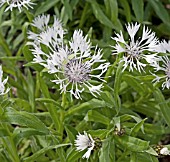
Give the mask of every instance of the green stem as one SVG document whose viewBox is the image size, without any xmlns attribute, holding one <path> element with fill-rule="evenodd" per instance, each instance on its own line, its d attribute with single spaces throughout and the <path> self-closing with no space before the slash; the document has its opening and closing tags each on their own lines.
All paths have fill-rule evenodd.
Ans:
<svg viewBox="0 0 170 162">
<path fill-rule="evenodd" d="M 2 123 L 1 124 L 2 128 L 6 129 L 7 133 L 8 131 L 9 136 L 4 138 L 2 138 L 2 140 L 5 146 L 8 151 L 10 157 L 13 162 L 20 162 L 19 155 L 18 157 L 17 149 L 13 140 L 13 136 L 12 138 L 11 133 L 9 130 L 8 126 L 6 124 Z M 3 110 L 1 106 L 0 107 L 0 112 L 3 112 Z"/>
<path fill-rule="evenodd" d="M 64 109 L 66 105 L 66 99 L 67 101 L 66 96 L 66 94 L 64 93 L 62 93 L 62 101 L 61 105 Z"/>
<path fill-rule="evenodd" d="M 64 126 L 63 127 L 64 124 L 65 112 L 64 108 L 65 110 L 66 102 L 66 94 L 64 93 L 62 93 L 62 100 L 61 107 L 64 109 L 60 109 L 60 118 L 61 126 L 60 124 L 61 128 L 60 126 L 61 140 L 63 138 L 63 134 Z"/>
<path fill-rule="evenodd" d="M 48 112 L 49 112 L 52 119 L 54 123 L 56 129 L 62 136 L 61 132 L 61 128 L 62 128 L 59 114 L 58 110 L 62 111 L 61 110 L 60 106 L 59 108 L 58 105 L 54 104 L 56 105 L 49 103 L 47 105 Z M 51 99 L 50 93 L 49 92 L 48 87 L 45 83 L 41 76 L 41 74 L 37 73 L 37 79 L 40 85 L 41 90 L 43 94 L 45 97 L 45 98 L 50 99 Z"/>
<path fill-rule="evenodd" d="M 3 138 L 3 142 L 6 148 L 7 149 L 12 161 L 15 162 L 20 162 L 19 156 L 18 155 L 17 150 L 12 137 L 8 136 L 10 137 L 7 137 Z M 7 127 L 6 129 L 8 129 Z"/>
<path fill-rule="evenodd" d="M 114 88 L 114 92 L 115 106 L 117 114 L 118 114 L 121 108 L 121 101 L 119 96 L 120 84 L 121 86 L 122 73 L 123 63 L 119 63 L 118 67 L 116 71 L 115 79 Z"/>
</svg>

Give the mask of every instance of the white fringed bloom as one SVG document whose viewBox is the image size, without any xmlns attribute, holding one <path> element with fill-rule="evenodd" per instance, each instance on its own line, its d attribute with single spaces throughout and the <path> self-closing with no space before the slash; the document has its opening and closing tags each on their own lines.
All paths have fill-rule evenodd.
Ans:
<svg viewBox="0 0 170 162">
<path fill-rule="evenodd" d="M 131 23 L 126 26 L 126 28 L 130 37 L 129 42 L 130 43 L 125 42 L 122 32 L 121 30 L 120 34 L 116 33 L 116 37 L 112 38 L 112 39 L 116 41 L 116 45 L 112 47 L 114 48 L 113 53 L 114 54 L 118 54 L 123 52 L 124 54 L 122 60 L 121 58 L 121 62 L 124 62 L 124 67 L 123 72 L 129 65 L 129 71 L 133 71 L 135 69 L 139 71 L 139 72 L 144 71 L 144 66 L 145 68 L 146 64 L 141 62 L 143 59 L 147 61 L 148 63 L 153 64 L 154 64 L 157 59 L 156 54 L 152 54 L 148 55 L 144 53 L 145 51 L 148 52 L 157 52 L 156 50 L 158 47 L 158 40 L 155 35 L 156 34 L 144 26 L 143 29 L 142 37 L 135 40 L 136 33 L 137 33 L 140 27 L 140 24 L 134 23 L 136 24 Z"/>
<path fill-rule="evenodd" d="M 11 10 L 11 12 L 13 8 L 19 8 L 17 9 L 21 12 L 22 7 L 26 8 L 26 9 L 30 8 L 34 8 L 31 6 L 36 4 L 30 1 L 32 0 L 0 0 L 0 6 L 5 5 L 3 4 L 7 4 L 9 6 L 4 10 L 6 11 Z"/>
<path fill-rule="evenodd" d="M 161 155 L 170 155 L 170 150 L 166 147 L 165 147 L 161 149 L 160 152 Z"/>
<path fill-rule="evenodd" d="M 84 131 L 84 134 L 80 134 L 80 133 L 77 135 L 77 139 L 75 141 L 75 146 L 76 146 L 78 151 L 82 151 L 86 149 L 88 149 L 87 151 L 83 156 L 83 158 L 87 158 L 87 160 L 90 156 L 91 152 L 94 148 L 95 144 L 95 142 L 91 136 L 92 135 L 88 134 Z"/>
<path fill-rule="evenodd" d="M 102 76 L 107 70 L 109 63 L 102 63 L 106 61 L 102 59 L 102 54 L 100 49 L 95 48 L 94 54 L 92 54 L 90 41 L 87 36 L 83 37 L 83 32 L 79 30 L 74 31 L 72 39 L 66 45 L 64 38 L 65 31 L 63 29 L 60 23 L 55 20 L 54 25 L 50 27 L 46 27 L 46 30 L 37 35 L 36 34 L 36 38 L 37 42 L 31 42 L 28 44 L 33 46 L 32 52 L 34 56 L 33 62 L 38 63 L 45 67 L 50 74 L 54 74 L 56 79 L 52 81 L 60 86 L 60 91 L 66 93 L 64 92 L 69 92 L 73 95 L 78 99 L 82 97 L 80 95 L 86 88 L 90 91 L 92 95 L 96 96 L 95 93 L 99 94 L 102 88 L 102 84 L 94 85 L 90 82 L 91 78 L 96 78 L 102 81 L 104 81 Z M 44 24 L 36 27 L 40 29 L 48 23 L 43 23 Z M 91 67 L 96 63 L 100 63 L 101 64 L 94 68 Z M 95 71 L 99 71 L 101 72 L 95 75 L 91 73 Z M 33 37 L 31 33 L 31 40 Z M 29 37 L 30 39 L 30 34 Z"/>
<path fill-rule="evenodd" d="M 169 52 L 170 54 L 170 39 L 168 42 L 164 40 L 160 42 L 159 45 L 158 52 L 163 53 Z"/>
<path fill-rule="evenodd" d="M 6 84 L 8 80 L 8 76 L 6 79 L 2 80 L 3 76 L 2 66 L 0 66 L 0 95 L 4 95 L 5 94 L 9 92 L 7 91 L 11 90 L 9 88 L 5 88 L 5 84 Z"/>
<path fill-rule="evenodd" d="M 170 61 L 168 57 L 166 56 L 162 56 L 164 57 L 160 57 L 160 61 L 158 62 L 156 63 L 158 64 L 153 65 L 155 72 L 160 71 L 160 72 L 162 71 L 164 73 L 163 76 L 159 76 L 154 73 L 151 73 L 152 75 L 156 77 L 153 81 L 154 82 L 158 82 L 163 79 L 164 80 L 165 78 L 165 80 L 162 84 L 162 88 L 164 89 L 165 87 L 169 89 L 170 87 Z"/>
</svg>

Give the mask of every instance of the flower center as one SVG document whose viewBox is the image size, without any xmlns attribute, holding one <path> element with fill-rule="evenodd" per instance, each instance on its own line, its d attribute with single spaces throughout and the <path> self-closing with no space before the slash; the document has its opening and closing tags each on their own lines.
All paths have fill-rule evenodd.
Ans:
<svg viewBox="0 0 170 162">
<path fill-rule="evenodd" d="M 127 50 L 127 54 L 130 55 L 132 56 L 130 57 L 134 57 L 137 58 L 141 55 L 140 54 L 139 48 L 137 44 L 133 44 L 131 43 Z"/>
<path fill-rule="evenodd" d="M 68 78 L 70 82 L 77 83 L 83 83 L 83 82 L 88 80 L 90 77 L 89 78 L 90 71 L 91 73 L 90 67 L 89 65 L 81 62 L 81 60 L 73 59 L 74 60 L 70 60 L 66 65 L 64 71 L 65 69 L 65 74 Z"/>
</svg>

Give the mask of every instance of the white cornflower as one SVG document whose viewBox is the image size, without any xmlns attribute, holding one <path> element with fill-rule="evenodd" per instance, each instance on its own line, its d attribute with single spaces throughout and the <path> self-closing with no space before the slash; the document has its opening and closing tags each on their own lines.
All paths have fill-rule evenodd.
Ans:
<svg viewBox="0 0 170 162">
<path fill-rule="evenodd" d="M 159 43 L 159 45 L 158 52 L 163 53 L 170 52 L 170 39 L 168 42 L 164 40 L 163 41 Z"/>
<path fill-rule="evenodd" d="M 163 79 L 165 79 L 165 80 L 162 84 L 162 88 L 164 89 L 165 87 L 169 89 L 170 87 L 170 61 L 168 57 L 166 56 L 162 56 L 164 57 L 160 57 L 160 60 L 162 60 L 156 63 L 158 64 L 153 65 L 155 72 L 159 71 L 163 71 L 164 72 L 163 76 L 159 76 L 155 74 L 151 73 L 152 75 L 156 77 L 153 81 L 154 82 L 158 82 Z"/>
<path fill-rule="evenodd" d="M 35 44 L 35 43 L 40 45 L 40 43 L 43 43 L 47 41 L 47 44 L 49 44 L 52 38 L 53 39 L 59 39 L 58 37 L 59 35 L 62 40 L 65 33 L 65 30 L 63 29 L 61 21 L 59 21 L 55 16 L 53 22 L 54 23 L 50 26 L 49 22 L 50 20 L 50 15 L 44 15 L 44 14 L 36 17 L 31 24 L 33 26 L 36 28 L 36 33 L 31 31 L 28 31 L 28 38 L 34 42 L 28 42 L 33 45 Z"/>
<path fill-rule="evenodd" d="M 140 24 L 134 23 L 136 24 L 131 23 L 126 26 L 126 28 L 130 37 L 129 42 L 130 43 L 125 42 L 122 32 L 119 33 L 121 34 L 116 33 L 116 37 L 112 38 L 112 39 L 116 41 L 116 45 L 112 47 L 114 48 L 113 53 L 114 54 L 118 54 L 123 52 L 124 54 L 122 60 L 121 58 L 121 62 L 124 62 L 124 67 L 123 72 L 129 65 L 129 71 L 133 71 L 135 69 L 139 71 L 139 72 L 144 71 L 144 66 L 145 68 L 146 64 L 141 62 L 143 59 L 147 61 L 148 63 L 152 63 L 154 64 L 157 58 L 156 59 L 156 54 L 152 54 L 148 55 L 144 53 L 147 52 L 157 52 L 156 49 L 157 47 L 158 49 L 158 40 L 155 35 L 156 34 L 144 26 L 143 29 L 142 37 L 135 40 L 136 33 L 137 33 L 140 27 Z"/>
<path fill-rule="evenodd" d="M 86 149 L 88 149 L 87 151 L 83 156 L 83 158 L 87 158 L 87 160 L 90 156 L 91 152 L 94 148 L 95 146 L 95 142 L 91 136 L 92 135 L 88 134 L 84 131 L 84 134 L 80 134 L 80 132 L 77 136 L 77 139 L 75 141 L 75 146 L 76 146 L 78 151 L 82 151 Z"/>
<path fill-rule="evenodd" d="M 9 88 L 5 88 L 5 84 L 6 84 L 8 80 L 8 76 L 6 79 L 2 80 L 3 76 L 2 66 L 0 66 L 0 95 L 4 95 L 5 94 L 9 92 L 7 91 L 11 90 Z"/>
<path fill-rule="evenodd" d="M 33 46 L 32 52 L 34 56 L 33 62 L 38 63 L 45 67 L 49 73 L 54 75 L 56 79 L 52 81 L 60 86 L 60 91 L 66 93 L 64 92 L 69 92 L 73 95 L 78 99 L 82 97 L 80 95 L 86 88 L 90 91 L 92 95 L 96 96 L 96 92 L 98 95 L 102 88 L 102 84 L 94 85 L 89 81 L 93 78 L 96 78 L 104 82 L 103 75 L 107 70 L 109 63 L 102 63 L 106 61 L 102 59 L 102 54 L 100 49 L 95 48 L 94 54 L 92 54 L 92 49 L 90 41 L 86 36 L 84 37 L 82 31 L 75 31 L 72 38 L 68 43 L 64 40 L 64 36 L 65 32 L 62 27 L 60 23 L 56 23 L 50 27 L 48 27 L 42 32 L 35 37 L 38 43 L 32 42 L 28 44 Z M 95 63 L 101 63 L 98 66 L 92 67 Z M 95 74 L 92 73 L 95 72 Z M 43 26 L 45 25 L 40 25 Z M 101 71 L 99 72 L 96 71 Z"/>
<path fill-rule="evenodd" d="M 4 5 L 5 4 L 9 5 L 8 6 L 5 10 L 5 11 L 10 10 L 12 11 L 13 8 L 19 8 L 17 9 L 21 12 L 22 7 L 26 8 L 26 9 L 30 8 L 34 8 L 31 6 L 36 4 L 34 3 L 32 3 L 31 0 L 0 0 L 0 6 Z"/>
<path fill-rule="evenodd" d="M 161 149 L 160 152 L 161 155 L 170 155 L 170 150 L 166 147 L 165 147 Z"/>
</svg>

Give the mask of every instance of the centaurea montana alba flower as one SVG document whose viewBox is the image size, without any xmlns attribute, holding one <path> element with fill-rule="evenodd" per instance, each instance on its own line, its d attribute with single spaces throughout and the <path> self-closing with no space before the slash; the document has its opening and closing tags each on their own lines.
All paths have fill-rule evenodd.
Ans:
<svg viewBox="0 0 170 162">
<path fill-rule="evenodd" d="M 89 156 L 90 158 L 91 152 L 94 148 L 95 146 L 95 142 L 91 136 L 92 135 L 88 134 L 84 131 L 84 134 L 80 134 L 80 133 L 77 135 L 77 139 L 75 141 L 75 145 L 78 151 L 82 151 L 86 149 L 88 149 L 87 151 L 83 156 L 83 158 L 87 158 L 88 160 Z"/>
<path fill-rule="evenodd" d="M 40 29 L 44 26 L 46 26 L 45 29 L 43 27 L 43 31 L 35 35 L 36 42 L 31 42 L 28 44 L 33 46 L 32 52 L 34 56 L 33 62 L 38 63 L 45 67 L 50 74 L 54 74 L 55 78 L 52 82 L 59 84 L 61 93 L 69 92 L 73 95 L 78 99 L 82 97 L 80 95 L 86 88 L 90 91 L 92 95 L 96 96 L 96 92 L 98 95 L 102 88 L 102 84 L 94 85 L 90 82 L 91 78 L 96 78 L 102 81 L 104 81 L 102 76 L 107 70 L 109 63 L 102 63 L 106 61 L 102 59 L 102 55 L 101 50 L 102 49 L 94 48 L 94 54 L 92 54 L 92 47 L 90 41 L 87 36 L 83 37 L 83 31 L 79 30 L 74 31 L 72 39 L 67 43 L 64 39 L 65 31 L 62 27 L 61 23 L 54 18 L 54 24 L 47 27 L 47 21 L 43 23 L 41 22 L 44 25 L 39 25 L 34 20 L 34 26 Z M 97 67 L 93 68 L 92 66 L 96 63 L 101 63 Z M 91 73 L 94 71 L 102 71 L 95 75 Z M 34 39 L 33 33 L 29 34 L 29 38 Z M 47 19 L 43 17 L 42 21 Z"/>
<path fill-rule="evenodd" d="M 114 48 L 113 53 L 114 54 L 124 53 L 123 58 L 121 58 L 121 62 L 124 62 L 123 68 L 123 72 L 129 65 L 129 71 L 133 71 L 135 69 L 139 71 L 139 72 L 144 71 L 144 68 L 146 65 L 147 64 L 141 61 L 146 60 L 149 64 L 154 64 L 157 59 L 156 52 L 156 48 L 158 48 L 158 43 L 159 43 L 157 38 L 155 35 L 155 33 L 150 30 L 146 27 L 144 26 L 143 28 L 142 37 L 137 39 L 135 39 L 135 37 L 140 27 L 140 24 L 134 23 L 136 24 L 130 23 L 126 26 L 126 28 L 130 37 L 129 42 L 128 44 L 124 39 L 122 32 L 121 30 L 120 33 L 121 34 L 116 33 L 116 37 L 112 38 L 112 39 L 116 41 L 116 45 L 112 47 Z"/>
<path fill-rule="evenodd" d="M 11 10 L 12 12 L 13 8 L 19 8 L 17 9 L 21 12 L 22 7 L 27 8 L 25 9 L 31 8 L 33 7 L 31 6 L 36 4 L 30 1 L 32 0 L 0 0 L 0 6 L 5 5 L 3 4 L 7 4 L 9 6 L 4 10 L 6 11 Z"/>
<path fill-rule="evenodd" d="M 160 53 L 164 53 L 169 52 L 170 54 L 170 39 L 168 42 L 164 40 L 162 40 L 159 44 L 158 50 L 156 50 Z"/>
<path fill-rule="evenodd" d="M 154 78 L 153 82 L 157 82 L 156 83 L 161 81 L 162 79 L 165 80 L 162 84 L 162 88 L 164 89 L 165 87 L 169 89 L 170 87 L 170 58 L 169 60 L 168 56 L 163 56 L 161 57 L 160 55 L 160 61 L 156 62 L 158 63 L 153 65 L 155 72 L 155 73 L 151 73 L 154 77 L 155 75 L 155 80 Z M 163 75 L 160 76 L 156 75 L 156 72 L 159 72 L 157 71 L 163 72 Z"/>
<path fill-rule="evenodd" d="M 8 76 L 6 79 L 2 80 L 3 78 L 3 72 L 1 64 L 0 67 L 0 95 L 5 95 L 3 94 L 9 93 L 7 92 L 11 89 L 5 87 L 5 83 L 6 84 L 8 80 Z"/>
<path fill-rule="evenodd" d="M 170 151 L 167 147 L 164 147 L 160 150 L 160 154 L 163 155 L 170 155 Z"/>
<path fill-rule="evenodd" d="M 160 154 L 163 155 L 170 155 L 170 151 L 167 147 L 164 147 L 160 150 Z"/>
</svg>

